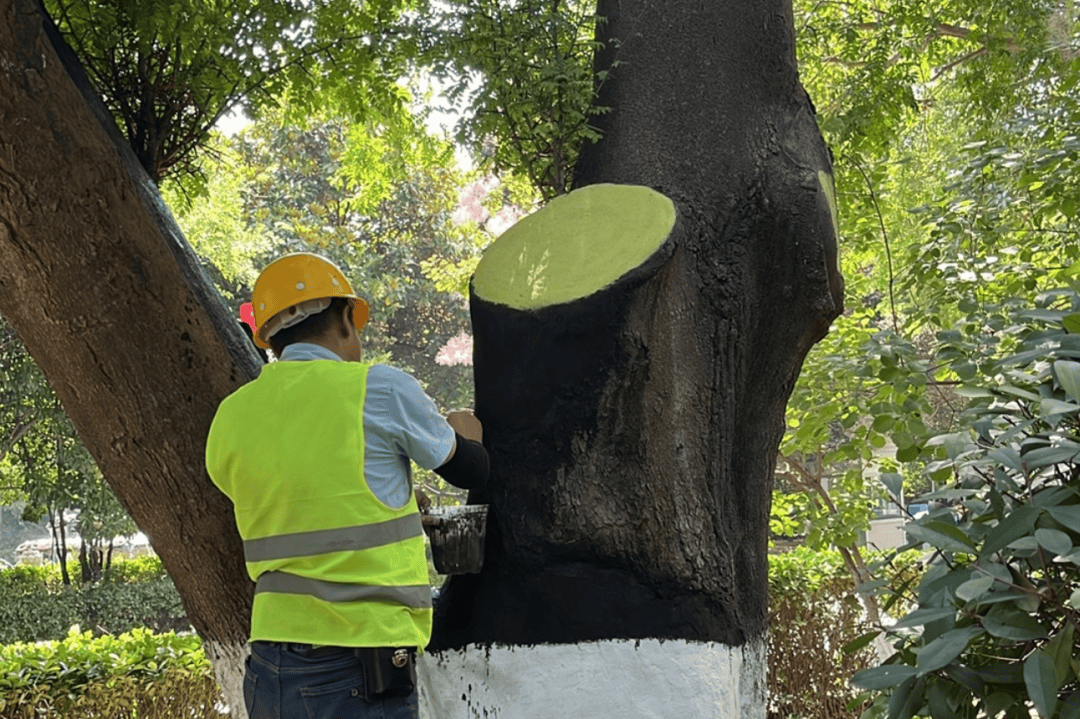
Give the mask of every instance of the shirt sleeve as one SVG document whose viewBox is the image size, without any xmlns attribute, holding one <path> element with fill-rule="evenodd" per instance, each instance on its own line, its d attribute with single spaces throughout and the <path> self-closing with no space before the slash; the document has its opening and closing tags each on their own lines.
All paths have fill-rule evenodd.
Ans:
<svg viewBox="0 0 1080 719">
<path fill-rule="evenodd" d="M 425 393 L 416 379 L 401 370 L 384 365 L 373 365 L 369 372 L 369 393 L 376 393 L 370 398 L 376 401 L 365 403 L 365 411 L 402 456 L 406 456 L 424 469 L 432 470 L 444 464 L 455 446 L 455 433 L 430 397 Z"/>
</svg>

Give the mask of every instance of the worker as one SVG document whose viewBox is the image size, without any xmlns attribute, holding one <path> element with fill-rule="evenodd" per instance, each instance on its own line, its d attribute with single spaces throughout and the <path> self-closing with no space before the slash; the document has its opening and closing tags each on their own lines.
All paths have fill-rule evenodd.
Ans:
<svg viewBox="0 0 1080 719">
<path fill-rule="evenodd" d="M 255 584 L 248 657 L 244 680 L 244 700 L 251 719 L 377 717 L 415 719 L 418 715 L 415 660 L 431 638 L 432 604 L 421 518 L 410 476 L 410 460 L 466 490 L 486 481 L 489 463 L 479 422 L 470 412 L 453 412 L 444 418 L 413 377 L 389 366 L 363 364 L 358 331 L 365 325 L 369 311 L 337 266 L 319 255 L 300 253 L 283 256 L 262 270 L 253 292 L 256 345 L 271 348 L 278 361 L 263 366 L 260 376 L 226 398 L 219 407 L 207 437 L 206 466 L 212 481 L 232 500 L 248 571 Z"/>
<path fill-rule="evenodd" d="M 251 343 L 254 344 L 254 337 L 255 325 L 252 307 L 251 303 L 245 303 L 241 308 L 241 316 L 239 324 Z M 259 357 L 263 364 L 267 364 L 270 360 L 267 349 L 255 345 Z"/>
</svg>

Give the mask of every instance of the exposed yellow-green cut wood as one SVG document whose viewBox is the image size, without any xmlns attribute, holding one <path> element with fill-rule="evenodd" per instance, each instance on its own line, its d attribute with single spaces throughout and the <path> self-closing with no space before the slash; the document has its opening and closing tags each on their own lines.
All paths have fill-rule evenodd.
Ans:
<svg viewBox="0 0 1080 719">
<path fill-rule="evenodd" d="M 826 196 L 829 206 L 835 235 L 839 237 L 839 224 L 838 209 L 833 178 L 828 172 L 818 170 L 818 175 L 819 183 Z"/>
<path fill-rule="evenodd" d="M 553 200 L 543 208 L 524 218 L 501 235 L 486 252 L 478 266 L 473 281 L 473 291 L 486 301 L 519 309 L 532 309 L 565 303 L 594 294 L 642 264 L 665 243 L 675 223 L 675 209 L 670 199 L 646 186 L 599 184 L 584 187 Z"/>
</svg>

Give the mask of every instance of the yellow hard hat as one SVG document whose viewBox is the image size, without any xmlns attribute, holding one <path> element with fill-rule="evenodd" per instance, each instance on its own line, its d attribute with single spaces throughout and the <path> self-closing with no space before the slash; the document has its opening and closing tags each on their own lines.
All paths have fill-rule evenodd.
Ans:
<svg viewBox="0 0 1080 719">
<path fill-rule="evenodd" d="M 269 338 L 279 330 L 297 323 L 308 316 L 326 309 L 331 298 L 340 297 L 352 300 L 354 325 L 358 332 L 366 324 L 369 312 L 366 302 L 354 294 L 352 287 L 339 268 L 325 257 L 311 253 L 293 253 L 278 258 L 265 267 L 255 283 L 252 299 L 256 329 L 254 335 L 256 346 L 266 349 Z"/>
</svg>

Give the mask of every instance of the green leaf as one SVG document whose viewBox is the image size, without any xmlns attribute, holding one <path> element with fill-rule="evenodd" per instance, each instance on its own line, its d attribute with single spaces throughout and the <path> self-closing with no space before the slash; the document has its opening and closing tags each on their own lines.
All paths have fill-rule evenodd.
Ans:
<svg viewBox="0 0 1080 719">
<path fill-rule="evenodd" d="M 913 611 L 894 624 L 892 628 L 896 629 L 920 626 L 924 625 L 928 623 L 949 617 L 955 617 L 956 613 L 956 609 L 952 607 L 945 608 L 921 608 Z"/>
<path fill-rule="evenodd" d="M 991 391 L 983 387 L 968 385 L 961 385 L 954 390 L 957 395 L 970 399 L 981 398 L 991 398 L 995 396 Z"/>
<path fill-rule="evenodd" d="M 1000 464 L 1004 467 L 1011 470 L 1017 471 L 1021 471 L 1021 459 L 1019 453 L 1011 447 L 1004 447 L 1000 448 L 994 448 L 987 453 L 988 458 Z"/>
<path fill-rule="evenodd" d="M 995 582 L 995 577 L 983 574 L 965 582 L 958 587 L 955 592 L 956 597 L 966 602 L 972 601 L 981 597 L 988 592 Z"/>
<path fill-rule="evenodd" d="M 983 695 L 985 692 L 985 683 L 978 673 L 966 666 L 955 664 L 950 664 L 943 671 L 943 673 L 958 684 L 964 686 L 974 695 Z"/>
<path fill-rule="evenodd" d="M 912 666 L 896 664 L 888 664 L 860 671 L 851 678 L 850 683 L 857 688 L 871 690 L 881 690 L 895 686 L 910 678 L 914 678 L 917 670 Z"/>
<path fill-rule="evenodd" d="M 1056 506 L 1060 504 L 1066 499 L 1070 498 L 1076 495 L 1076 490 L 1069 487 L 1058 487 L 1050 489 L 1044 489 L 1037 492 L 1032 499 L 1032 504 L 1036 506 L 1043 507 Z"/>
<path fill-rule="evenodd" d="M 844 645 L 841 649 L 844 654 L 853 654 L 868 646 L 875 638 L 881 634 L 881 630 L 877 630 L 863 634 L 854 640 Z"/>
<path fill-rule="evenodd" d="M 918 446 L 914 444 L 899 448 L 898 448 L 895 455 L 898 462 L 910 462 L 915 460 L 919 456 L 920 450 Z"/>
<path fill-rule="evenodd" d="M 1063 628 L 1045 645 L 1044 650 L 1053 662 L 1059 687 L 1074 676 L 1072 664 L 1073 657 L 1072 652 L 1075 633 L 1074 625 L 1070 622 L 1065 622 Z"/>
<path fill-rule="evenodd" d="M 898 500 L 902 497 L 903 475 L 899 473 L 883 473 L 879 476 L 881 481 L 889 491 L 893 498 Z"/>
<path fill-rule="evenodd" d="M 888 719 L 909 719 L 914 716 L 915 712 L 922 704 L 923 692 L 926 682 L 926 677 L 910 677 L 901 684 L 890 696 L 889 705 Z"/>
<path fill-rule="evenodd" d="M 993 693 L 987 698 L 985 711 L 988 717 L 998 717 L 999 715 L 1017 702 L 1016 697 L 1007 692 L 998 691 Z"/>
<path fill-rule="evenodd" d="M 977 627 L 969 627 L 962 629 L 953 629 L 934 640 L 918 651 L 917 668 L 920 676 L 942 668 L 950 663 L 960 655 L 973 638 L 982 634 L 983 630 Z"/>
<path fill-rule="evenodd" d="M 1001 638 L 1016 641 L 1028 641 L 1043 638 L 1047 635 L 1046 629 L 1034 618 L 1027 613 L 1014 610 L 1008 610 L 996 611 L 1004 605 L 998 605 L 981 619 L 983 626 L 989 634 Z"/>
<path fill-rule="evenodd" d="M 915 540 L 927 543 L 939 549 L 961 552 L 972 552 L 975 546 L 974 542 L 956 526 L 939 521 L 929 520 L 931 521 L 910 522 L 905 527 L 906 533 Z"/>
<path fill-rule="evenodd" d="M 1035 531 L 1035 538 L 1039 545 L 1055 555 L 1065 555 L 1072 551 L 1073 546 L 1069 535 L 1059 530 L 1046 528 L 1040 528 Z"/>
<path fill-rule="evenodd" d="M 1056 464 L 1075 463 L 1080 456 L 1080 450 L 1069 447 L 1041 447 L 1022 454 L 1023 464 L 1029 468 L 1034 469 L 1049 466 Z"/>
<path fill-rule="evenodd" d="M 1047 507 L 1046 510 L 1054 520 L 1072 530 L 1080 533 L 1080 505 L 1070 505 L 1068 506 L 1059 506 Z"/>
<path fill-rule="evenodd" d="M 1037 550 L 1039 546 L 1038 542 L 1034 536 L 1022 536 L 1009 544 L 1008 548 L 1017 552 L 1033 552 Z"/>
<path fill-rule="evenodd" d="M 1040 414 L 1046 417 L 1057 415 L 1071 414 L 1080 411 L 1080 406 L 1073 402 L 1067 402 L 1052 398 L 1045 398 L 1040 401 L 1039 410 Z"/>
<path fill-rule="evenodd" d="M 895 420 L 894 416 L 882 414 L 875 417 L 871 426 L 874 431 L 883 433 L 889 431 L 895 425 Z"/>
<path fill-rule="evenodd" d="M 1026 389 L 1022 389 L 1013 385 L 1003 384 L 998 387 L 998 390 L 1004 394 L 1035 402 L 1037 402 L 1042 398 L 1038 395 Z M 1026 353 L 1022 356 L 1017 356 L 1003 362 L 1003 364 L 1019 363 L 1040 357 L 1044 353 L 1040 350 Z"/>
<path fill-rule="evenodd" d="M 995 664 L 984 665 L 977 670 L 978 675 L 986 682 L 992 684 L 1015 685 L 1021 685 L 1024 683 L 1023 676 L 1023 666 L 1018 663 L 1014 663 L 1006 664 L 1001 663 Z"/>
<path fill-rule="evenodd" d="M 1080 719 L 1080 692 L 1074 692 L 1065 700 L 1061 715 L 1061 719 Z"/>
<path fill-rule="evenodd" d="M 1065 360 L 1059 360 L 1053 363 L 1053 369 L 1059 383 L 1068 395 L 1074 400 L 1080 402 L 1080 362 Z"/>
<path fill-rule="evenodd" d="M 1080 549 L 1058 557 L 1054 561 L 1059 563 L 1068 562 L 1075 564 L 1080 565 Z"/>
<path fill-rule="evenodd" d="M 984 559 L 1004 548 L 1017 539 L 1031 532 L 1039 516 L 1041 510 L 1028 506 L 1015 507 L 988 535 L 979 557 Z"/>
<path fill-rule="evenodd" d="M 950 701 L 946 687 L 946 683 L 940 681 L 936 681 L 931 685 L 927 695 L 927 699 L 929 706 L 932 719 L 955 719 L 955 710 Z M 962 691 L 958 686 L 949 684 L 951 688 Z"/>
<path fill-rule="evenodd" d="M 1044 719 L 1050 719 L 1056 708 L 1058 701 L 1057 694 L 1059 685 L 1053 660 L 1041 649 L 1036 649 L 1024 663 L 1024 681 L 1030 697 L 1041 715 Z"/>
</svg>

